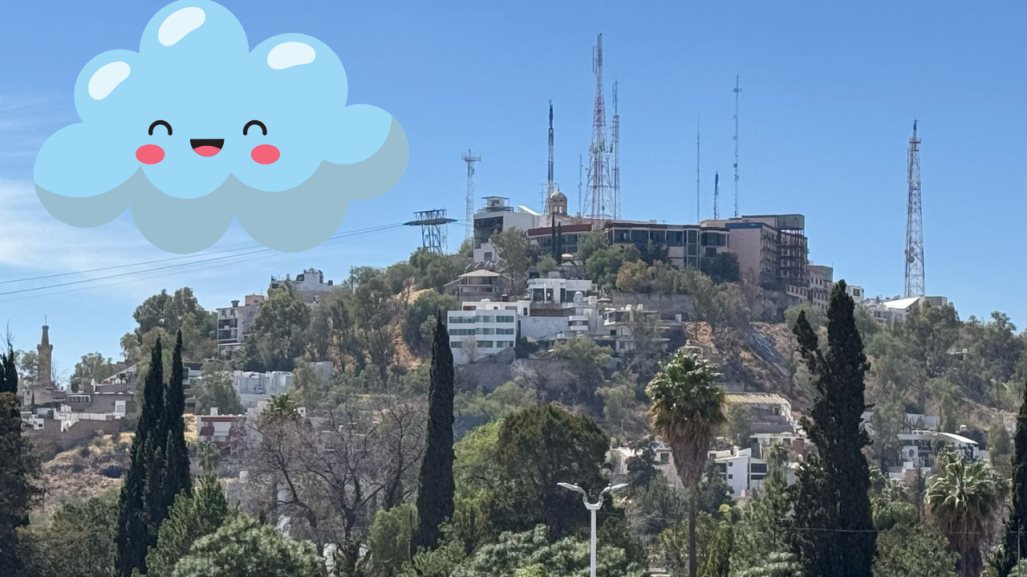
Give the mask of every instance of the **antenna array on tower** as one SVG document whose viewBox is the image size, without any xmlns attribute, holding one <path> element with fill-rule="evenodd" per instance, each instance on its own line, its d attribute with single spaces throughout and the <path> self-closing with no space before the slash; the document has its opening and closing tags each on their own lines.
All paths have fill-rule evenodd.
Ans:
<svg viewBox="0 0 1027 577">
<path fill-rule="evenodd" d="M 612 181 L 612 201 L 613 209 L 612 214 L 615 219 L 620 218 L 620 170 L 619 161 L 620 139 L 620 118 L 618 110 L 618 83 L 615 81 L 613 85 L 613 99 L 614 113 L 612 119 L 611 133 L 612 147 L 612 167 L 611 171 Z"/>
<path fill-rule="evenodd" d="M 475 191 L 473 178 L 474 174 L 474 163 L 481 161 L 480 155 L 473 155 L 469 148 L 463 159 L 467 164 L 467 178 L 466 201 L 465 217 L 466 221 L 465 226 L 465 238 L 469 240 L 473 235 L 474 203 L 474 195 Z"/>
<path fill-rule="evenodd" d="M 609 149 L 606 140 L 605 103 L 604 105 L 602 70 L 603 66 L 603 51 L 602 34 L 598 34 L 594 54 L 595 94 L 592 141 L 590 147 L 590 163 L 588 173 L 587 195 L 584 209 L 589 211 L 587 216 L 592 219 L 594 226 L 600 227 L 603 221 L 616 217 L 616 200 L 613 198 L 609 165 Z"/>
<path fill-rule="evenodd" d="M 908 186 L 905 261 L 905 297 L 925 296 L 924 245 L 923 236 L 919 149 L 920 141 L 917 134 L 917 123 L 914 119 L 912 136 L 910 136 L 907 160 L 907 182 Z"/>
<path fill-rule="evenodd" d="M 714 185 L 713 208 L 713 217 L 715 220 L 720 218 L 719 211 L 719 170 L 715 174 Z"/>
<path fill-rule="evenodd" d="M 736 85 L 734 89 L 735 97 L 735 112 L 734 117 L 735 131 L 733 139 L 734 141 L 734 215 L 736 219 L 739 215 L 739 95 L 741 91 L 739 75 L 736 75 Z"/>
</svg>

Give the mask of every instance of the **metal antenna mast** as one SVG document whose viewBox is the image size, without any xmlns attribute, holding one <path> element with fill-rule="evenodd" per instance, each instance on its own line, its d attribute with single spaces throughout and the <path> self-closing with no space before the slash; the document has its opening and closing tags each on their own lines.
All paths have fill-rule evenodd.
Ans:
<svg viewBox="0 0 1027 577">
<path fill-rule="evenodd" d="M 465 239 L 471 239 L 473 234 L 474 202 L 474 194 L 475 192 L 473 179 L 474 173 L 474 163 L 481 161 L 480 155 L 473 155 L 469 148 L 463 159 L 467 164 L 467 179 L 465 221 Z"/>
<path fill-rule="evenodd" d="M 701 186 L 700 183 L 700 139 L 701 135 L 700 128 L 700 124 L 697 117 L 696 155 L 696 220 L 697 224 L 701 220 L 700 203 Z"/>
<path fill-rule="evenodd" d="M 602 72 L 603 60 L 603 51 L 602 34 L 598 34 L 594 53 L 595 94 L 593 132 L 590 148 L 590 163 L 588 176 L 587 199 L 586 204 L 594 227 L 601 228 L 602 221 L 609 217 L 614 208 L 609 197 L 608 150 L 606 139 L 605 104 L 604 105 Z"/>
<path fill-rule="evenodd" d="M 738 204 L 739 200 L 739 95 L 741 91 L 739 76 L 736 74 L 736 85 L 734 89 L 735 97 L 735 108 L 734 121 L 735 125 L 734 142 L 734 215 L 736 219 L 739 215 L 739 208 Z"/>
<path fill-rule="evenodd" d="M 920 140 L 917 134 L 917 120 L 913 122 L 913 132 L 909 142 L 907 165 L 907 173 L 908 191 L 905 260 L 905 297 L 925 296 L 924 245 L 923 237 L 922 206 L 919 151 Z"/>
<path fill-rule="evenodd" d="M 549 209 L 549 200 L 553 194 L 555 185 L 554 180 L 554 147 L 553 106 L 550 99 L 549 106 L 548 150 L 547 177 L 547 183 L 545 197 L 543 204 L 543 213 L 548 215 Z"/>
<path fill-rule="evenodd" d="M 713 217 L 715 220 L 720 218 L 719 211 L 719 170 L 715 174 L 714 196 L 713 199 Z"/>
<path fill-rule="evenodd" d="M 578 194 L 578 214 L 580 217 L 583 213 L 583 195 L 582 197 L 583 189 L 583 156 L 579 153 L 579 171 Z"/>
<path fill-rule="evenodd" d="M 612 185 L 613 215 L 614 219 L 619 219 L 621 215 L 620 172 L 619 159 L 620 143 L 619 139 L 620 133 L 620 119 L 618 109 L 618 83 L 615 81 L 613 85 L 613 101 L 614 113 L 612 119 L 611 131 L 612 149 L 612 167 L 611 171 Z"/>
</svg>

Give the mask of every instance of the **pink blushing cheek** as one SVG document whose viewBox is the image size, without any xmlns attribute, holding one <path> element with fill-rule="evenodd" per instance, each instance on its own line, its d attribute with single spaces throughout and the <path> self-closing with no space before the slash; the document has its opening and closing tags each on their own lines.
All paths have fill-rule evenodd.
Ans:
<svg viewBox="0 0 1027 577">
<path fill-rule="evenodd" d="M 163 149 L 157 145 L 147 144 L 138 148 L 136 152 L 136 157 L 139 162 L 150 165 L 158 163 L 163 160 L 165 155 Z"/>
<path fill-rule="evenodd" d="M 280 152 L 278 148 L 272 145 L 267 144 L 263 144 L 255 147 L 251 152 L 251 157 L 255 162 L 266 165 L 276 162 L 280 157 Z"/>
</svg>

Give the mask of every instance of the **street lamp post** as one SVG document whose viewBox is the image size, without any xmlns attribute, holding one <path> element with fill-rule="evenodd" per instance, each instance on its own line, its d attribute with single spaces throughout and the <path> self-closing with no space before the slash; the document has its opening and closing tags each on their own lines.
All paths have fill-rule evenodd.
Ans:
<svg viewBox="0 0 1027 577">
<path fill-rule="evenodd" d="M 604 498 L 606 494 L 626 487 L 629 483 L 622 483 L 608 486 L 601 491 L 598 498 L 595 502 L 590 503 L 588 499 L 588 493 L 578 485 L 574 484 L 559 482 L 558 486 L 581 494 L 583 502 L 586 508 L 590 513 L 590 577 L 596 577 L 597 557 L 597 529 L 596 525 L 597 513 L 600 509 Z"/>
</svg>

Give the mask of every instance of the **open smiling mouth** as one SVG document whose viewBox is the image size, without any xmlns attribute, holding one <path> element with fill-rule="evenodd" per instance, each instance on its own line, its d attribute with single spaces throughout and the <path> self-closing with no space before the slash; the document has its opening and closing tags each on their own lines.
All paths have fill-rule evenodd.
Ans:
<svg viewBox="0 0 1027 577">
<path fill-rule="evenodd" d="M 190 139 L 191 146 L 196 153 L 202 156 L 208 157 L 213 156 L 220 152 L 224 143 L 224 139 Z"/>
</svg>

